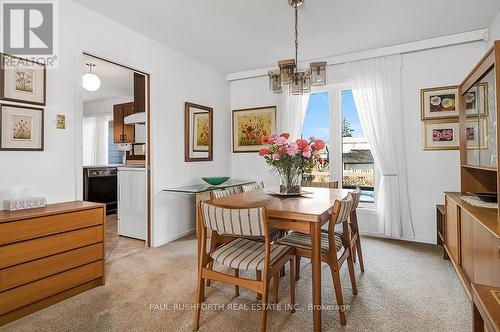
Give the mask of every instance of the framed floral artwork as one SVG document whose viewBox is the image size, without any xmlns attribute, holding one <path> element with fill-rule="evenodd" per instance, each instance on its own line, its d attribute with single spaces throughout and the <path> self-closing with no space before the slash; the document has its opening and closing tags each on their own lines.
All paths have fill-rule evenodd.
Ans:
<svg viewBox="0 0 500 332">
<path fill-rule="evenodd" d="M 443 118 L 458 118 L 459 114 L 459 97 L 458 86 L 447 86 L 449 87 L 427 88 L 421 90 L 421 120 L 427 120 Z"/>
<path fill-rule="evenodd" d="M 45 105 L 46 93 L 46 68 L 44 64 L 39 63 L 26 59 L 24 59 L 9 55 L 0 53 L 0 99 L 10 101 L 40 105 Z"/>
<path fill-rule="evenodd" d="M 486 117 L 481 118 L 477 118 L 467 119 L 465 123 L 465 128 L 467 147 L 469 149 L 488 149 L 488 122 L 487 124 L 488 118 Z"/>
<path fill-rule="evenodd" d="M 480 83 L 471 87 L 463 96 L 465 104 L 466 114 L 468 116 L 486 116 L 488 113 L 488 82 Z"/>
<path fill-rule="evenodd" d="M 43 109 L 20 106 L 0 105 L 0 150 L 21 151 L 43 151 L 44 147 L 44 116 Z"/>
<path fill-rule="evenodd" d="M 443 119 L 441 120 L 428 120 L 424 122 L 423 131 L 423 150 L 429 151 L 430 150 L 459 150 L 459 122 L 455 119 Z"/>
<path fill-rule="evenodd" d="M 276 131 L 276 106 L 275 106 L 233 110 L 233 153 L 258 152 L 261 147 L 261 138 L 270 135 Z"/>
<path fill-rule="evenodd" d="M 213 109 L 209 107 L 187 102 L 185 104 L 185 162 L 208 161 L 213 161 Z"/>
<path fill-rule="evenodd" d="M 210 134 L 209 129 L 209 114 L 206 112 L 195 112 L 193 115 L 193 128 L 194 132 L 193 137 L 194 137 L 193 142 L 193 146 L 192 150 L 198 152 L 208 152 Z"/>
</svg>

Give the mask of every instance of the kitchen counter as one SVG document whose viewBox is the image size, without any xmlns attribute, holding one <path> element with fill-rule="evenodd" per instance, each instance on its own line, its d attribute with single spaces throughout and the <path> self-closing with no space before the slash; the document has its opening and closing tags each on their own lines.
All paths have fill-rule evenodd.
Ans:
<svg viewBox="0 0 500 332">
<path fill-rule="evenodd" d="M 124 166 L 123 164 L 110 164 L 106 165 L 97 165 L 83 166 L 83 169 L 96 168 L 114 168 Z"/>
</svg>

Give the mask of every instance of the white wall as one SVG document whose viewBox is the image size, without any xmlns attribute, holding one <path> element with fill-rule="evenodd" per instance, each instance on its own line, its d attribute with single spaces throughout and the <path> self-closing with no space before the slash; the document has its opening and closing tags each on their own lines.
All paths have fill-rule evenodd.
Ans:
<svg viewBox="0 0 500 332">
<path fill-rule="evenodd" d="M 31 188 L 33 193 L 45 196 L 49 203 L 72 200 L 81 197 L 81 139 L 82 93 L 80 85 L 82 51 L 94 54 L 151 74 L 152 167 L 153 177 L 153 245 L 161 245 L 177 234 L 194 228 L 194 213 L 188 209 L 180 210 L 161 191 L 166 188 L 180 185 L 205 175 L 229 173 L 229 141 L 226 136 L 229 131 L 228 106 L 228 84 L 223 74 L 199 62 L 181 54 L 70 1 L 61 1 L 59 17 L 59 69 L 47 69 L 47 104 L 45 108 L 45 152 L 0 152 L 0 192 L 24 186 Z M 185 163 L 183 153 L 183 113 L 185 100 L 214 107 L 214 162 Z M 67 123 L 65 131 L 55 129 L 56 114 L 65 114 Z M 183 197 L 184 202 L 190 201 Z"/>
<path fill-rule="evenodd" d="M 107 115 L 112 117 L 113 113 L 113 106 L 117 104 L 125 103 L 134 101 L 134 96 L 117 96 L 117 97 L 102 99 L 93 101 L 83 102 L 83 117 L 103 116 Z"/>
<path fill-rule="evenodd" d="M 420 88 L 460 84 L 467 74 L 484 54 L 484 42 L 472 43 L 404 54 L 402 74 L 404 109 L 404 124 L 405 128 L 410 200 L 412 205 L 411 209 L 415 234 L 415 241 L 435 243 L 435 204 L 443 202 L 443 191 L 459 191 L 459 151 L 444 151 L 426 152 L 422 151 L 422 123 L 420 119 Z M 259 77 L 231 82 L 231 109 L 272 105 L 279 105 L 279 97 L 269 91 L 267 77 Z M 256 154 L 232 154 L 232 175 L 255 174 L 267 184 L 276 184 L 276 178 L 268 174 L 268 165 Z M 329 66 L 328 82 L 333 85 L 346 84 L 348 79 L 343 65 Z M 372 234 L 377 232 L 376 220 L 373 214 L 365 210 L 360 213 L 360 227 L 363 232 Z M 337 98 L 332 98 L 331 105 Z"/>
<path fill-rule="evenodd" d="M 488 42 L 486 44 L 486 48 L 489 49 L 492 45 L 495 40 L 500 40 L 500 12 L 499 12 L 494 19 L 490 25 L 489 30 L 490 34 L 490 38 Z"/>
</svg>

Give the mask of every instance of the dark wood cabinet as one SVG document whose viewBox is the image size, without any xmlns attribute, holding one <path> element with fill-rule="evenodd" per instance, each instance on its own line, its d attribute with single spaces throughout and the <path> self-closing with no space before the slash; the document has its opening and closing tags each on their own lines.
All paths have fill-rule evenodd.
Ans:
<svg viewBox="0 0 500 332">
<path fill-rule="evenodd" d="M 134 113 L 143 112 L 145 112 L 145 105 L 146 101 L 145 94 L 145 83 L 146 83 L 144 75 L 138 73 L 134 73 Z"/>
<path fill-rule="evenodd" d="M 134 113 L 134 102 L 130 102 L 128 103 L 118 104 L 113 106 L 113 138 L 114 143 L 135 143 L 135 129 L 134 125 L 124 123 L 124 118 Z"/>
</svg>

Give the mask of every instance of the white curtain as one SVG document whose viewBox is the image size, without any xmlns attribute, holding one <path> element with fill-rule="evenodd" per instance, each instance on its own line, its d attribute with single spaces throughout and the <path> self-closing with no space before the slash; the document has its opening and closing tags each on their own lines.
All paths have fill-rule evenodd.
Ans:
<svg viewBox="0 0 500 332">
<path fill-rule="evenodd" d="M 354 99 L 358 112 L 361 124 L 371 148 L 375 163 L 381 175 L 377 193 L 377 213 L 379 225 L 379 231 L 389 237 L 399 238 L 404 237 L 414 237 L 407 184 L 406 158 L 401 85 L 401 55 L 395 55 L 347 63 Z"/>
<path fill-rule="evenodd" d="M 102 116 L 100 117 L 91 117 L 83 118 L 83 166 L 96 165 L 108 165 L 108 134 L 110 117 L 106 116 Z"/>
<path fill-rule="evenodd" d="M 308 104 L 309 98 L 309 94 L 299 95 L 290 95 L 287 88 L 284 88 L 281 103 L 282 108 L 278 110 L 278 116 L 279 120 L 278 123 L 279 133 L 289 133 L 290 137 L 289 141 L 293 141 L 302 137 L 301 136 L 303 127 Z"/>
</svg>

